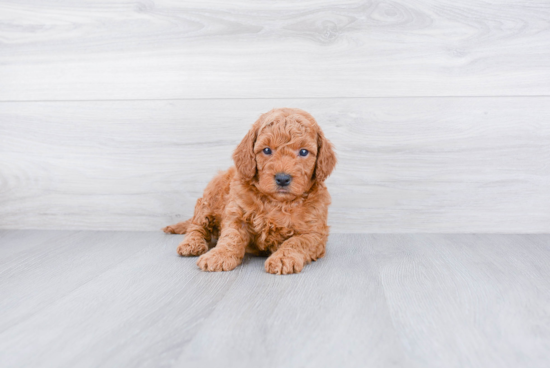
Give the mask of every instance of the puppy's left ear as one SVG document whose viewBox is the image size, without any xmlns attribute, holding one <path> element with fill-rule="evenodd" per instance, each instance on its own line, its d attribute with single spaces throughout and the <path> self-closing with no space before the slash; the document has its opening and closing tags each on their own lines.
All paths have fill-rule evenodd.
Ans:
<svg viewBox="0 0 550 368">
<path fill-rule="evenodd" d="M 331 143 L 328 139 L 326 139 L 322 131 L 319 130 L 318 135 L 318 149 L 316 166 L 315 171 L 315 179 L 321 182 L 327 179 L 333 170 L 337 162 L 337 159 Z"/>
<path fill-rule="evenodd" d="M 254 145 L 256 140 L 259 127 L 259 121 L 257 121 L 250 130 L 240 143 L 235 150 L 233 154 L 233 159 L 236 167 L 241 177 L 245 179 L 250 180 L 256 175 L 256 163 L 254 151 Z"/>
</svg>

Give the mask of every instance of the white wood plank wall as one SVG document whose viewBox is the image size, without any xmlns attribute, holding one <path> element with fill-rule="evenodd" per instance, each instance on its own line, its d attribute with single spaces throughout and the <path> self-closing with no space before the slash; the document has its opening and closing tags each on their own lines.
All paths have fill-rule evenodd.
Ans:
<svg viewBox="0 0 550 368">
<path fill-rule="evenodd" d="M 312 112 L 336 146 L 340 162 L 328 183 L 334 199 L 329 221 L 336 232 L 550 232 L 550 1 L 519 1 L 432 0 L 416 1 L 198 1 L 0 1 L 0 228 L 156 230 L 162 225 L 191 216 L 195 200 L 214 173 L 229 166 L 231 152 L 258 115 L 274 107 L 299 107 Z"/>
</svg>

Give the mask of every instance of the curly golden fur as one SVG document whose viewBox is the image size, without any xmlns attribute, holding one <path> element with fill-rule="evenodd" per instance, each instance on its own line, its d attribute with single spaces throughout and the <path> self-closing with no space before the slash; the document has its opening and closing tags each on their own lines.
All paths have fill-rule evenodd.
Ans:
<svg viewBox="0 0 550 368">
<path fill-rule="evenodd" d="M 203 271 L 230 271 L 240 264 L 246 252 L 258 255 L 269 255 L 265 263 L 265 271 L 275 274 L 288 274 L 300 272 L 306 264 L 324 256 L 329 230 L 327 223 L 327 212 L 331 199 L 324 182 L 336 165 L 336 157 L 331 144 L 326 138 L 315 120 L 309 113 L 299 109 L 280 108 L 261 115 L 235 150 L 233 156 L 235 166 L 224 172 L 219 173 L 207 186 L 202 197 L 197 201 L 192 219 L 164 228 L 165 233 L 187 234 L 177 251 L 182 256 L 200 256 L 197 263 Z M 209 250 L 209 244 L 214 238 L 219 238 L 216 246 Z"/>
</svg>

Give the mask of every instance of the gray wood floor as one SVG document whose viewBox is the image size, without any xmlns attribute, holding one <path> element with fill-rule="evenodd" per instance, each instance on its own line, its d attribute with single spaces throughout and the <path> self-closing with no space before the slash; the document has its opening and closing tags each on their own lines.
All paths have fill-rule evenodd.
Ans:
<svg viewBox="0 0 550 368">
<path fill-rule="evenodd" d="M 287 367 L 547 367 L 550 355 L 550 235 L 433 235 L 429 234 L 369 235 L 336 234 L 330 237 L 327 257 L 307 267 L 302 274 L 282 277 L 263 273 L 263 258 L 248 258 L 236 271 L 225 273 L 203 273 L 195 266 L 195 259 L 179 258 L 174 250 L 182 237 L 154 232 L 24 231 L 3 230 L 0 235 L 0 360 L 2 367 L 190 367 L 194 366 Z"/>
</svg>

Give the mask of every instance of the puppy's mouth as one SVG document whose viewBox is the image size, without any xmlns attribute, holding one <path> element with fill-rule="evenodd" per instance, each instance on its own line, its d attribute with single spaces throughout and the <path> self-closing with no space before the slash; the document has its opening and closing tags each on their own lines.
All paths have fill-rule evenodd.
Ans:
<svg viewBox="0 0 550 368">
<path fill-rule="evenodd" d="M 294 199 L 296 196 L 290 189 L 289 187 L 277 187 L 274 192 L 273 191 L 271 195 L 277 200 L 281 200 L 285 201 Z"/>
<path fill-rule="evenodd" d="M 285 194 L 289 194 L 290 192 L 289 188 L 285 187 L 277 187 L 276 192 L 278 193 Z"/>
</svg>

